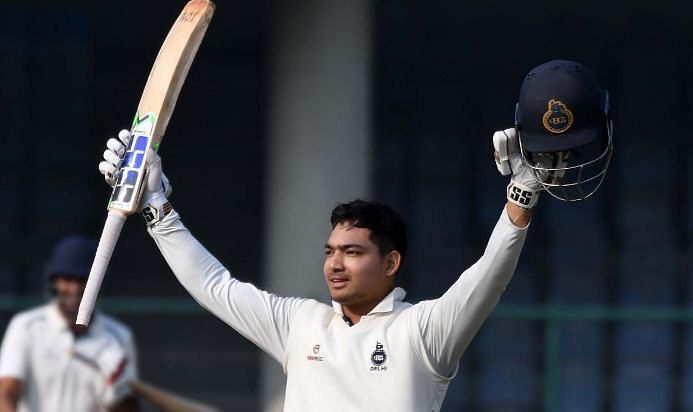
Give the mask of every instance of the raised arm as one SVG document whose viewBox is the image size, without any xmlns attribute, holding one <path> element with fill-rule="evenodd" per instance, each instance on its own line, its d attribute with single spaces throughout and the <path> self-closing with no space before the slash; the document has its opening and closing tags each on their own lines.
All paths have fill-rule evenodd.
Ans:
<svg viewBox="0 0 693 412">
<path fill-rule="evenodd" d="M 288 337 L 292 315 L 304 299 L 282 298 L 260 290 L 251 284 L 242 282 L 234 278 L 228 270 L 197 241 L 182 223 L 177 213 L 173 211 L 158 224 L 151 227 L 149 231 L 167 262 L 180 282 L 186 289 L 200 304 L 282 363 L 285 346 Z"/>
<path fill-rule="evenodd" d="M 453 373 L 462 354 L 482 324 L 496 305 L 514 273 L 525 238 L 532 212 L 542 188 L 531 169 L 525 167 L 520 157 L 516 134 L 514 128 L 494 133 L 493 139 L 497 169 L 504 175 L 511 175 L 511 181 L 507 188 L 508 201 L 491 235 L 483 256 L 460 276 L 458 280 L 438 299 L 422 302 L 414 307 L 417 322 L 416 327 L 427 356 L 428 362 L 437 374 L 448 377 Z"/>
<path fill-rule="evenodd" d="M 506 206 L 492 233 L 483 256 L 460 276 L 456 282 L 438 299 L 421 302 L 415 306 L 418 327 L 430 362 L 435 371 L 442 376 L 449 376 L 453 373 L 462 354 L 484 321 L 498 302 L 501 295 L 512 278 L 526 235 L 526 228 L 519 228 L 512 223 Z"/>
<path fill-rule="evenodd" d="M 197 241 L 182 223 L 178 214 L 172 208 L 166 197 L 171 193 L 171 186 L 161 170 L 161 158 L 151 150 L 147 154 L 148 176 L 139 210 L 147 223 L 150 233 L 170 267 L 180 282 L 196 301 L 283 364 L 285 347 L 289 332 L 292 315 L 304 300 L 291 298 L 282 298 L 258 289 L 250 283 L 244 283 L 234 278 L 228 270 Z M 111 186 L 116 183 L 119 166 L 125 153 L 125 142 L 129 137 L 127 131 L 121 131 L 117 138 L 110 139 L 99 169 Z"/>
</svg>

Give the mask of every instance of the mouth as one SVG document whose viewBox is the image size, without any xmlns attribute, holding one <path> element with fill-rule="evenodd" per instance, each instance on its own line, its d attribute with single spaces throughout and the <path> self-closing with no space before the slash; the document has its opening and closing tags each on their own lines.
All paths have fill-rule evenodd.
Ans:
<svg viewBox="0 0 693 412">
<path fill-rule="evenodd" d="M 329 282 L 330 284 L 333 289 L 340 289 L 346 287 L 349 278 L 337 276 L 334 276 L 329 278 Z"/>
</svg>

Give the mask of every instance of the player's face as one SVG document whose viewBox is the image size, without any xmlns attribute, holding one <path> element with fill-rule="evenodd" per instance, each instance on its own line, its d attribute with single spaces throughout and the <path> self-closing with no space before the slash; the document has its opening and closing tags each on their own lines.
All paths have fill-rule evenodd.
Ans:
<svg viewBox="0 0 693 412">
<path fill-rule="evenodd" d="M 380 301 L 392 288 L 394 280 L 394 274 L 388 267 L 388 255 L 382 257 L 378 248 L 369 238 L 371 233 L 370 229 L 360 228 L 339 223 L 333 230 L 325 246 L 324 274 L 332 300 L 357 310 L 362 308 L 369 309 Z"/>
<path fill-rule="evenodd" d="M 53 284 L 55 294 L 61 313 L 70 320 L 75 319 L 78 311 L 81 298 L 85 287 L 86 281 L 82 278 L 58 276 L 54 279 Z"/>
</svg>

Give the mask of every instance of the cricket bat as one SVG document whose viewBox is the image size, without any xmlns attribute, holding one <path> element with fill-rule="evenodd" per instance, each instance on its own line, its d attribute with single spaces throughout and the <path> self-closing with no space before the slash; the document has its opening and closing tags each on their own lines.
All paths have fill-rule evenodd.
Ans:
<svg viewBox="0 0 693 412">
<path fill-rule="evenodd" d="M 126 218 L 136 212 L 145 182 L 146 166 L 145 157 L 148 149 L 158 150 L 184 81 L 214 12 L 215 6 L 211 0 L 190 0 L 185 6 L 168 33 L 151 70 L 137 109 L 131 129 L 131 137 L 108 206 L 108 214 L 80 305 L 76 324 L 85 326 L 89 324 L 99 290 L 105 273 Z"/>
</svg>

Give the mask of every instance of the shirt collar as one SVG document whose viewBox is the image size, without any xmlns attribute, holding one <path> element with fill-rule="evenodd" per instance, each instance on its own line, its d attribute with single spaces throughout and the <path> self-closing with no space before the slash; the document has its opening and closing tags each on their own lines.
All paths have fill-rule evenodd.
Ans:
<svg viewBox="0 0 693 412">
<path fill-rule="evenodd" d="M 405 290 L 399 287 L 396 287 L 371 310 L 368 315 L 376 313 L 385 313 L 393 311 L 396 302 L 401 302 L 404 298 L 406 294 Z M 339 302 L 332 301 L 333 311 L 341 316 L 343 315 L 342 306 Z"/>
<path fill-rule="evenodd" d="M 60 312 L 57 302 L 53 302 L 49 304 L 47 314 L 48 325 L 54 330 L 60 332 L 67 330 L 68 326 L 67 322 L 64 318 Z"/>
<path fill-rule="evenodd" d="M 58 332 L 61 332 L 70 330 L 68 323 L 65 319 L 60 312 L 57 302 L 51 302 L 48 306 L 47 316 L 49 327 Z M 87 332 L 99 329 L 102 323 L 99 314 L 95 311 L 92 316 L 88 331 Z"/>
</svg>

